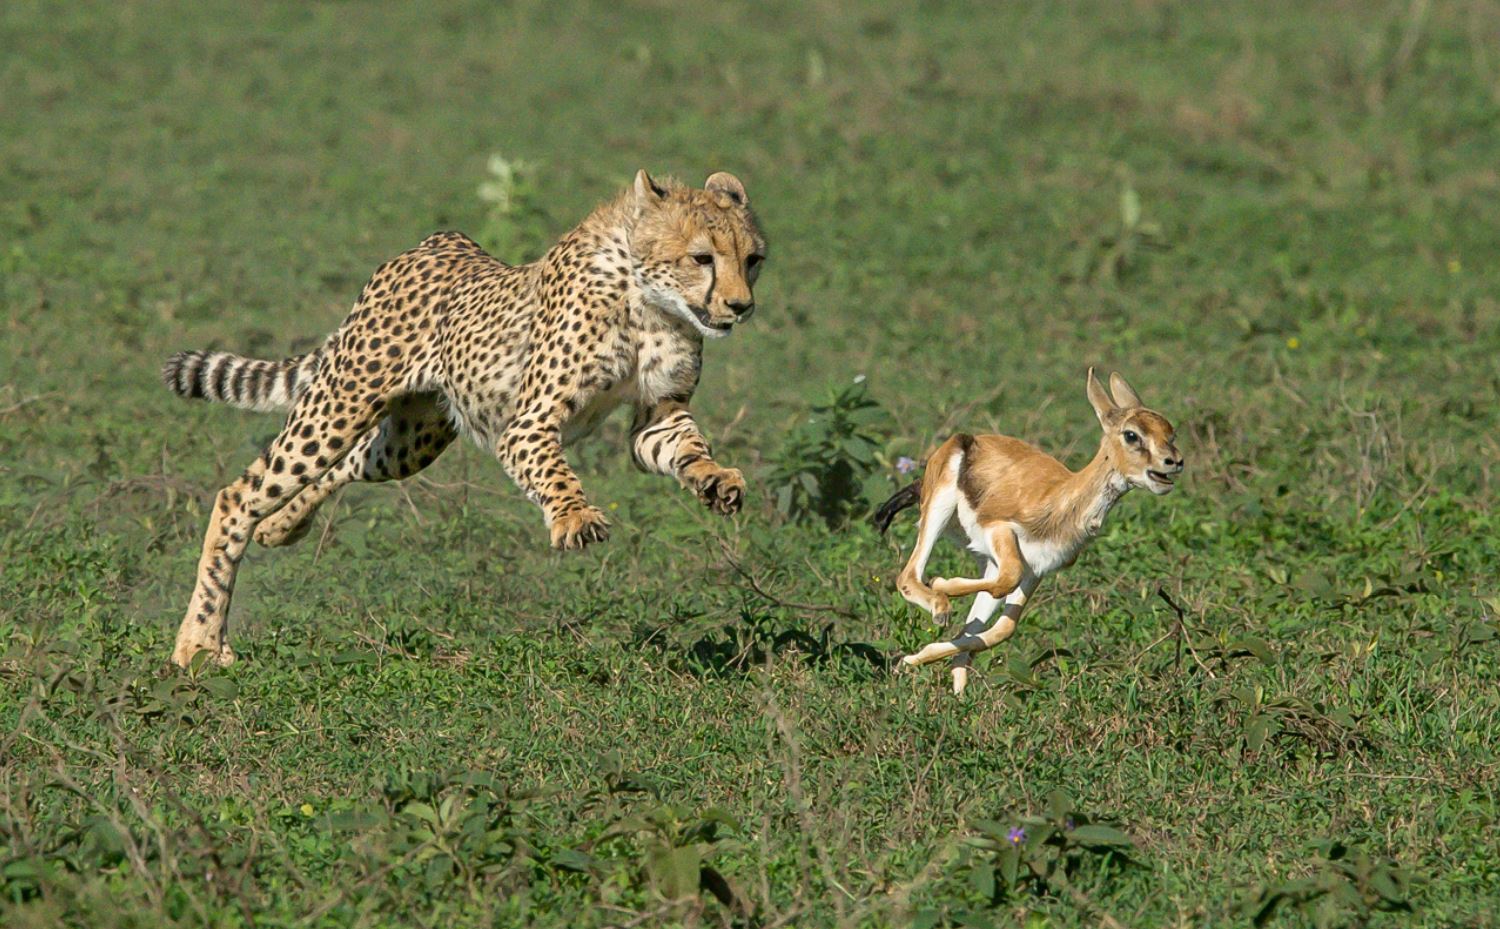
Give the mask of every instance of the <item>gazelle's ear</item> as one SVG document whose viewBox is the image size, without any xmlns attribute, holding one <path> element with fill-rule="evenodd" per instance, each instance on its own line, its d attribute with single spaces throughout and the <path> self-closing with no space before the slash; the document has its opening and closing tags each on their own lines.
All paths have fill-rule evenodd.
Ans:
<svg viewBox="0 0 1500 929">
<path fill-rule="evenodd" d="M 1110 382 L 1110 393 L 1118 406 L 1126 408 L 1135 408 L 1144 406 L 1138 395 L 1134 390 L 1119 373 L 1111 373 Z"/>
<path fill-rule="evenodd" d="M 652 179 L 645 169 L 640 169 L 637 173 L 634 183 L 634 191 L 638 203 L 643 205 L 658 202 L 666 196 L 666 191 Z"/>
<path fill-rule="evenodd" d="M 748 198 L 743 185 L 739 179 L 733 175 L 726 172 L 717 172 L 707 178 L 705 185 L 706 191 L 725 195 L 734 203 L 742 206 L 748 204 Z"/>
<path fill-rule="evenodd" d="M 1089 401 L 1102 425 L 1106 422 L 1106 417 L 1116 409 L 1116 405 L 1097 378 L 1092 365 L 1088 370 L 1086 391 Z"/>
</svg>

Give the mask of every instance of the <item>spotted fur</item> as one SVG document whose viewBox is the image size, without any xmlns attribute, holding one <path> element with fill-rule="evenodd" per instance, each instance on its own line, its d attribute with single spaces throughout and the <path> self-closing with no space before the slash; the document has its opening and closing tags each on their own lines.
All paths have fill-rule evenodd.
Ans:
<svg viewBox="0 0 1500 929">
<path fill-rule="evenodd" d="M 632 405 L 631 458 L 644 471 L 673 476 L 712 510 L 729 515 L 741 507 L 745 486 L 740 471 L 716 463 L 687 406 L 699 380 L 703 339 L 723 336 L 753 311 L 752 287 L 767 252 L 742 184 L 730 174 L 714 174 L 702 190 L 653 179 L 642 170 L 632 188 L 600 207 L 538 260 L 522 267 L 503 264 L 461 233 L 438 233 L 377 269 L 348 317 L 317 351 L 282 361 L 262 361 L 220 352 L 182 352 L 163 366 L 163 380 L 176 393 L 260 410 L 291 407 L 284 429 L 241 476 L 218 493 L 209 522 L 194 589 L 172 657 L 181 666 L 205 649 L 221 664 L 234 660 L 227 637 L 227 615 L 238 564 L 251 538 L 265 545 L 287 545 L 304 535 L 316 506 L 348 482 L 404 479 L 429 464 L 460 434 L 495 454 L 516 484 L 541 508 L 554 547 L 573 550 L 607 538 L 609 522 L 589 501 L 561 451 L 566 443 L 589 432 L 619 405 Z"/>
</svg>

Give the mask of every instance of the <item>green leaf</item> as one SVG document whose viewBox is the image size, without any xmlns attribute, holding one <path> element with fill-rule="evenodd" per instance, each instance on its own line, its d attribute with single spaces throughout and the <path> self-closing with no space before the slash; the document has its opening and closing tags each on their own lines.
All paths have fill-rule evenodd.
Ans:
<svg viewBox="0 0 1500 929">
<path fill-rule="evenodd" d="M 1376 869 L 1370 878 L 1370 885 L 1383 900 L 1389 903 L 1396 904 L 1405 902 L 1405 893 L 1388 869 L 1383 867 Z"/>
<path fill-rule="evenodd" d="M 1053 789 L 1047 796 L 1049 817 L 1062 822 L 1075 809 L 1074 802 L 1070 795 L 1061 789 Z"/>
<path fill-rule="evenodd" d="M 1275 723 L 1272 718 L 1264 714 L 1255 714 L 1249 717 L 1245 726 L 1245 738 L 1247 751 L 1259 752 L 1272 732 Z"/>
<path fill-rule="evenodd" d="M 935 929 L 943 920 L 943 913 L 937 910 L 923 909 L 913 914 L 909 924 L 912 929 Z"/>
<path fill-rule="evenodd" d="M 666 901 L 678 900 L 696 895 L 700 883 L 699 874 L 702 856 L 696 846 L 673 847 L 657 844 L 648 849 L 646 855 L 646 870 L 655 889 Z"/>
<path fill-rule="evenodd" d="M 701 812 L 701 819 L 707 823 L 715 823 L 725 826 L 731 831 L 737 833 L 743 832 L 740 822 L 724 808 L 717 806 L 711 806 Z"/>
<path fill-rule="evenodd" d="M 1247 652 L 1267 665 L 1272 664 L 1274 660 L 1274 655 L 1265 641 L 1257 637 L 1247 636 L 1234 641 L 1228 646 L 1228 650 L 1231 654 L 1237 652 Z"/>
<path fill-rule="evenodd" d="M 978 831 L 986 835 L 1002 839 L 1007 835 L 1009 827 L 997 821 L 985 819 L 977 819 L 970 822 L 972 827 Z"/>
<path fill-rule="evenodd" d="M 216 699 L 225 700 L 232 700 L 239 694 L 239 688 L 237 682 L 230 678 L 223 676 L 212 676 L 201 679 L 199 683 L 203 690 Z"/>
<path fill-rule="evenodd" d="M 554 867 L 564 870 L 582 873 L 587 873 L 596 869 L 600 863 L 598 859 L 586 853 L 573 849 L 565 848 L 553 853 L 550 857 L 550 862 Z"/>
<path fill-rule="evenodd" d="M 997 861 L 1000 875 L 1008 889 L 1014 890 L 1019 872 L 1020 856 L 1020 848 L 1008 842 L 1001 850 L 997 856 Z"/>
<path fill-rule="evenodd" d="M 989 899 L 994 896 L 996 885 L 994 868 L 987 863 L 981 862 L 970 869 L 969 878 L 971 886 L 976 894 L 982 898 Z"/>
<path fill-rule="evenodd" d="M 1084 845 L 1099 845 L 1119 847 L 1131 847 L 1135 844 L 1131 838 L 1120 830 L 1104 825 L 1089 824 L 1077 827 L 1066 834 L 1069 840 Z"/>
<path fill-rule="evenodd" d="M 453 876 L 454 864 L 453 859 L 446 855 L 436 855 L 428 861 L 424 874 L 424 882 L 429 890 L 435 890 L 442 887 Z"/>
</svg>

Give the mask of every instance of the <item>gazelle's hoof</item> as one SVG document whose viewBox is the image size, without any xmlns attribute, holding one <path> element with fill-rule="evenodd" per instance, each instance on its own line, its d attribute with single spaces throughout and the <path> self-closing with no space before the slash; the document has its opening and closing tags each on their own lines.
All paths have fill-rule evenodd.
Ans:
<svg viewBox="0 0 1500 929">
<path fill-rule="evenodd" d="M 953 694 L 957 696 L 963 693 L 969 681 L 969 667 L 956 667 L 951 669 Z"/>
</svg>

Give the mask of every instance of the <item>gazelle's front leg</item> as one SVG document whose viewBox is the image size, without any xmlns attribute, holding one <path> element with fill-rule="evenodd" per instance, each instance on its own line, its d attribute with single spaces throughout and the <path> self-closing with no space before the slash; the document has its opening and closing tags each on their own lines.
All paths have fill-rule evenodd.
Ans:
<svg viewBox="0 0 1500 929">
<path fill-rule="evenodd" d="M 739 469 L 723 467 L 712 458 L 709 444 L 698 429 L 684 400 L 667 400 L 637 407 L 631 430 L 632 459 L 643 471 L 676 477 L 683 486 L 693 492 L 705 506 L 722 515 L 733 514 L 741 508 L 747 486 Z"/>
</svg>

